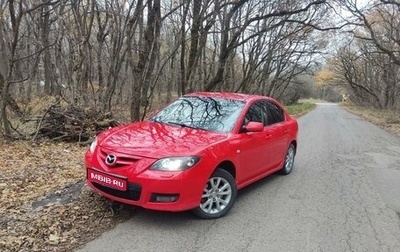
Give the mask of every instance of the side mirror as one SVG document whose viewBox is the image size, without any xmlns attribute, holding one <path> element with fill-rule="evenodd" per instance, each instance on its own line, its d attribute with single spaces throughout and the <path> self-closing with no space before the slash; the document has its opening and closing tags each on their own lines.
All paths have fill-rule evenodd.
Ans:
<svg viewBox="0 0 400 252">
<path fill-rule="evenodd" d="M 262 132 L 264 130 L 264 126 L 263 123 L 251 121 L 244 127 L 246 132 Z"/>
</svg>

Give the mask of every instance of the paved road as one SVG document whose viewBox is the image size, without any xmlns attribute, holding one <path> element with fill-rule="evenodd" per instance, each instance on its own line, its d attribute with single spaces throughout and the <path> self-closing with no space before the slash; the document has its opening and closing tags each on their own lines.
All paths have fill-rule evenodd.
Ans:
<svg viewBox="0 0 400 252">
<path fill-rule="evenodd" d="M 84 247 L 81 251 L 226 251 L 234 252 L 253 251 L 257 252 L 264 251 L 335 251 L 400 251 L 400 219 L 396 211 L 400 213 L 400 139 L 389 134 L 369 123 L 335 105 L 327 104 L 319 104 L 315 110 L 300 118 L 299 148 L 295 163 L 295 170 L 288 176 L 273 175 L 240 191 L 237 202 L 230 214 L 223 218 L 209 221 L 198 220 L 188 213 L 164 213 L 141 210 L 136 210 L 133 217 Z"/>
</svg>

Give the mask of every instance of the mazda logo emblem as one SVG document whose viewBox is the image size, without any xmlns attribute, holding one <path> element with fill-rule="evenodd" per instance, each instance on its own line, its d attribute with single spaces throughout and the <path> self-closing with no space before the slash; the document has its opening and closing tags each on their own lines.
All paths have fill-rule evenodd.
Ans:
<svg viewBox="0 0 400 252">
<path fill-rule="evenodd" d="M 110 166 L 115 164 L 117 160 L 117 157 L 115 155 L 111 154 L 107 155 L 107 156 L 105 160 L 105 162 L 107 165 L 111 165 Z"/>
</svg>

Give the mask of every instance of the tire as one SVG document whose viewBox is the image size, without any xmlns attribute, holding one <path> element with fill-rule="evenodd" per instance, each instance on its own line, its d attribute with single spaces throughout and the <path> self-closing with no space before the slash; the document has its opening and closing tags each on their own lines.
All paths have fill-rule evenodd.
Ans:
<svg viewBox="0 0 400 252">
<path fill-rule="evenodd" d="M 236 200 L 237 194 L 237 187 L 234 179 L 232 175 L 228 172 L 222 169 L 217 169 L 211 176 L 205 185 L 202 196 L 201 201 L 198 207 L 193 209 L 193 213 L 198 217 L 204 219 L 214 219 L 219 218 L 223 216 L 228 213 L 234 204 Z"/>
<path fill-rule="evenodd" d="M 280 171 L 281 174 L 286 175 L 290 174 L 293 169 L 294 164 L 294 160 L 296 152 L 295 147 L 293 143 L 291 143 L 288 148 L 287 152 L 284 159 L 284 163 L 282 168 Z"/>
</svg>

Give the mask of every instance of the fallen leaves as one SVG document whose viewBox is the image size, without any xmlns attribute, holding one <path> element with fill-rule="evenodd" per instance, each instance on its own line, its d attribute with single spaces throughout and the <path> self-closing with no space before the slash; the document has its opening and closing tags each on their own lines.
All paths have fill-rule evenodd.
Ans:
<svg viewBox="0 0 400 252">
<path fill-rule="evenodd" d="M 3 147 L 0 153 L 0 157 L 6 161 L 3 169 L 2 167 L 0 178 L 3 184 L 6 184 L 1 195 L 0 208 L 8 208 L 17 204 L 19 205 L 55 190 L 57 188 L 61 188 L 66 185 L 75 182 L 84 177 L 84 171 L 82 168 L 83 149 L 76 146 L 70 145 L 69 148 L 74 150 L 74 152 L 68 153 L 63 152 L 61 148 L 64 144 L 60 143 L 52 145 L 47 145 L 31 146 L 25 142 L 13 143 Z"/>
<path fill-rule="evenodd" d="M 120 209 L 114 217 L 114 211 L 110 206 L 110 202 L 91 192 L 84 183 L 85 171 L 83 167 L 83 157 L 85 149 L 75 144 L 59 143 L 42 143 L 38 145 L 32 145 L 28 142 L 15 142 L 11 143 L 0 143 L 0 159 L 4 161 L 0 169 L 0 251 L 68 251 L 92 239 L 105 230 L 125 218 L 128 212 Z"/>
</svg>

